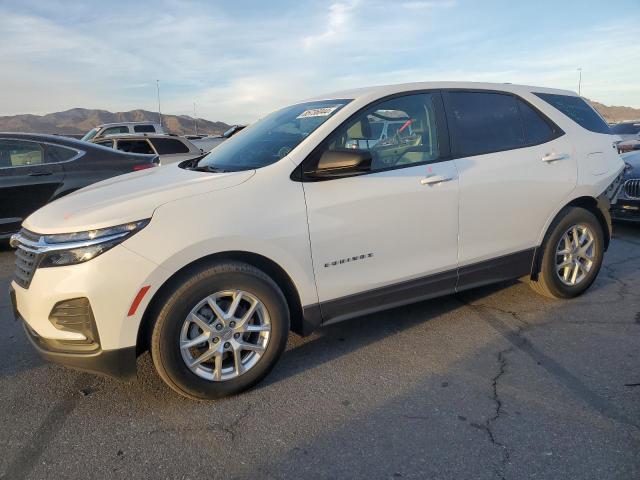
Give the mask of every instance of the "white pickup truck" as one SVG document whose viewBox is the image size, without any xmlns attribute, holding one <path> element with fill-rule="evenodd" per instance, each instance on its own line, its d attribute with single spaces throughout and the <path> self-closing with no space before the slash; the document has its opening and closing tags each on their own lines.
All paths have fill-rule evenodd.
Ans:
<svg viewBox="0 0 640 480">
<path fill-rule="evenodd" d="M 153 133 L 164 134 L 165 132 L 161 124 L 150 122 L 120 122 L 118 123 L 111 123 L 99 125 L 90 130 L 83 136 L 81 140 L 86 141 L 110 135 L 140 133 Z"/>
</svg>

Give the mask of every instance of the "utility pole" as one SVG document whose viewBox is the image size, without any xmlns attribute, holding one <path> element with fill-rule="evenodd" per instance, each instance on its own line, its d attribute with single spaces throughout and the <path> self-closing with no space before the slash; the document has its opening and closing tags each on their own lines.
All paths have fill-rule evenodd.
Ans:
<svg viewBox="0 0 640 480">
<path fill-rule="evenodd" d="M 196 105 L 194 101 L 193 105 L 194 121 L 195 136 L 196 135 L 198 135 L 197 119 L 196 114 Z"/>
<path fill-rule="evenodd" d="M 578 92 L 579 96 L 581 96 L 581 85 L 582 69 L 580 66 L 577 70 L 579 71 L 579 75 Z"/>
<path fill-rule="evenodd" d="M 161 105 L 160 101 L 160 97 L 159 80 L 156 80 L 157 90 L 158 110 L 159 121 L 161 128 L 162 126 Z"/>
</svg>

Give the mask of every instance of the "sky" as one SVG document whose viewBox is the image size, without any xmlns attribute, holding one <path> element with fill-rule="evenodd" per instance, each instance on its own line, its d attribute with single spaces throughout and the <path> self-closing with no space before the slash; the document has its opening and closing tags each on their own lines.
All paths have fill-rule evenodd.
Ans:
<svg viewBox="0 0 640 480">
<path fill-rule="evenodd" d="M 249 123 L 286 104 L 328 92 L 371 85 L 440 80 L 508 82 L 578 90 L 579 67 L 582 71 L 581 95 L 607 104 L 640 107 L 640 0 L 581 1 L 509 0 L 342 0 L 326 1 L 280 0 L 249 1 L 145 0 L 76 1 L 50 0 L 0 0 L 0 115 L 41 114 L 79 107 L 123 111 L 139 108 L 157 111 L 156 79 L 160 84 L 162 113 L 193 115 L 194 102 L 198 117 L 230 123 Z"/>
</svg>

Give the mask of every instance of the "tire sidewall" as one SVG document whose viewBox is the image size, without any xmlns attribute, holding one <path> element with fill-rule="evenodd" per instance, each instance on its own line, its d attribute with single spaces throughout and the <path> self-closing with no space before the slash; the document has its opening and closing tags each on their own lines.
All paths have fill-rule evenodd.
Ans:
<svg viewBox="0 0 640 480">
<path fill-rule="evenodd" d="M 285 347 L 289 329 L 289 314 L 286 302 L 276 285 L 264 278 L 247 272 L 235 271 L 217 271 L 213 268 L 195 275 L 185 282 L 170 298 L 160 313 L 156 326 L 158 338 L 157 344 L 159 357 L 163 369 L 175 385 L 190 396 L 206 399 L 228 396 L 249 388 L 261 380 L 272 368 Z M 180 333 L 184 321 L 193 308 L 206 297 L 217 292 L 230 289 L 235 289 L 249 292 L 261 301 L 269 314 L 271 325 L 269 342 L 265 351 L 257 363 L 248 371 L 233 379 L 222 381 L 212 381 L 201 378 L 191 371 L 184 362 L 179 346 Z"/>
</svg>

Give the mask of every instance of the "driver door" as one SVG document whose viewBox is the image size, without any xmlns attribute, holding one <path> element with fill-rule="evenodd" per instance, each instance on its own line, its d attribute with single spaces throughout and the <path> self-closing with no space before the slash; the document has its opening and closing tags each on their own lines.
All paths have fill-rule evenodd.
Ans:
<svg viewBox="0 0 640 480">
<path fill-rule="evenodd" d="M 455 164 L 450 155 L 442 105 L 439 93 L 422 93 L 401 96 L 375 103 L 353 117 L 335 131 L 303 166 L 303 179 L 314 179 L 303 183 L 306 200 L 314 269 L 324 323 L 405 303 L 453 292 L 457 276 L 458 221 L 458 176 Z M 339 178 L 319 178 L 312 175 L 320 156 L 327 151 L 345 151 L 354 148 L 371 155 L 370 171 Z M 382 122 L 400 124 L 393 135 L 380 140 L 379 132 L 371 132 L 371 126 Z"/>
</svg>

